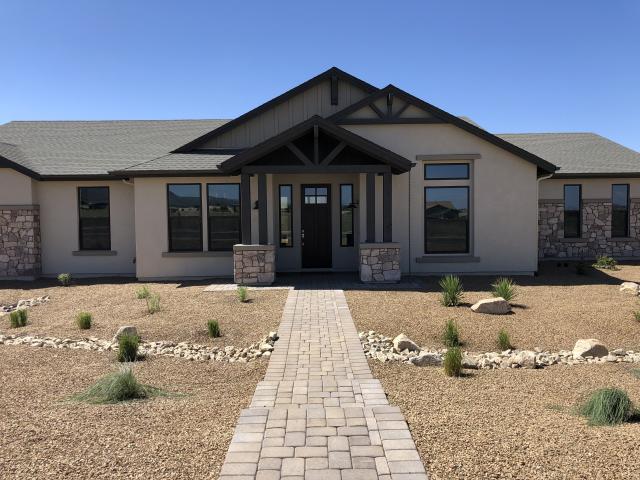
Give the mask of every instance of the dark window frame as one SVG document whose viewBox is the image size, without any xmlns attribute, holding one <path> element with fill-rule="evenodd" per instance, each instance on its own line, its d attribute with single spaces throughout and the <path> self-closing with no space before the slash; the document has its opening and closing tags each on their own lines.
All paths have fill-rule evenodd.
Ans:
<svg viewBox="0 0 640 480">
<path fill-rule="evenodd" d="M 166 188 L 166 201 L 167 223 L 168 246 L 169 252 L 203 252 L 203 228 L 202 224 L 203 220 L 202 203 L 202 183 L 192 183 L 167 183 Z M 171 223 L 169 195 L 170 187 L 175 185 L 182 186 L 199 186 L 200 201 L 199 244 L 199 249 L 187 250 L 174 250 L 172 246 L 171 227 Z"/>
<path fill-rule="evenodd" d="M 77 191 L 78 224 L 78 249 L 81 251 L 111 251 L 112 242 L 111 235 L 111 226 L 110 203 L 110 187 L 103 185 L 97 185 L 95 186 L 77 186 Z M 106 188 L 107 192 L 107 212 L 109 237 L 108 244 L 108 248 L 102 249 L 85 248 L 83 245 L 83 239 L 81 225 L 82 220 L 81 215 L 81 189 L 94 189 L 96 188 Z"/>
<path fill-rule="evenodd" d="M 355 202 L 354 194 L 355 194 L 354 183 L 341 183 L 339 193 L 339 202 L 340 224 L 340 247 L 349 248 L 354 247 L 355 243 L 355 218 L 354 212 L 355 208 L 353 206 Z M 349 186 L 351 189 L 352 206 L 347 208 L 351 208 L 352 212 L 351 223 L 351 229 L 352 235 L 350 243 L 346 245 L 342 244 L 343 235 L 342 214 L 343 207 L 342 204 L 342 186 Z"/>
<path fill-rule="evenodd" d="M 279 248 L 293 248 L 294 244 L 294 228 L 293 224 L 294 222 L 294 213 L 293 196 L 294 198 L 293 185 L 291 184 L 278 184 L 278 233 L 279 241 L 278 239 Z M 281 191 L 282 187 L 290 187 L 290 204 L 291 226 L 291 245 L 283 245 L 281 241 L 282 239 L 281 235 L 282 231 L 282 214 Z"/>
<path fill-rule="evenodd" d="M 631 207 L 630 188 L 630 184 L 622 183 L 612 184 L 611 189 L 611 199 L 612 203 L 611 220 L 611 238 L 628 238 L 630 233 L 630 213 Z M 626 206 L 625 229 L 625 234 L 621 236 L 619 235 L 613 236 L 613 214 L 614 210 L 613 195 L 613 189 L 617 186 L 622 186 L 626 187 L 627 192 L 626 199 Z"/>
<path fill-rule="evenodd" d="M 454 180 L 470 180 L 470 174 L 471 172 L 470 163 L 462 162 L 457 163 L 453 162 L 428 162 L 424 164 L 424 170 L 423 172 L 424 180 L 429 181 Z M 466 167 L 466 176 L 464 177 L 455 176 L 451 177 L 447 177 L 429 178 L 427 174 L 427 170 L 429 166 L 448 166 L 453 165 L 457 166 L 462 165 Z"/>
<path fill-rule="evenodd" d="M 425 255 L 471 255 L 470 227 L 471 225 L 471 190 L 469 185 L 448 185 L 446 186 L 424 186 L 423 214 L 424 228 L 424 232 L 423 247 Z M 427 240 L 428 236 L 427 229 L 426 208 L 427 202 L 427 189 L 443 189 L 446 188 L 456 188 L 465 189 L 467 192 L 467 210 L 466 233 L 465 251 L 447 251 L 429 252 L 427 248 Z"/>
<path fill-rule="evenodd" d="M 582 238 L 583 219 L 582 221 L 583 205 L 582 184 L 563 184 L 563 238 L 574 239 L 578 239 Z M 568 236 L 566 232 L 566 207 L 567 187 L 578 187 L 579 202 L 578 213 L 578 222 L 577 235 L 573 236 L 573 235 Z"/>
<path fill-rule="evenodd" d="M 223 182 L 205 183 L 206 201 L 207 234 L 207 245 L 208 251 L 225 252 L 233 252 L 233 247 L 230 249 L 211 249 L 211 223 L 209 213 L 210 202 L 209 201 L 209 186 L 224 185 L 222 186 L 234 185 L 238 187 L 240 211 L 239 216 L 239 236 L 238 243 L 242 243 L 242 199 L 241 184 L 233 182 L 225 183 Z"/>
</svg>

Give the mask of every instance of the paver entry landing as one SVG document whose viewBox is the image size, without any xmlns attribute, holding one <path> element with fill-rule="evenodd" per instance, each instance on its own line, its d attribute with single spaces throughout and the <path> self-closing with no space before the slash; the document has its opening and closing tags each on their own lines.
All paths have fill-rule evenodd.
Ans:
<svg viewBox="0 0 640 480">
<path fill-rule="evenodd" d="M 258 384 L 250 408 L 242 411 L 220 475 L 220 480 L 304 480 L 365 480 L 372 479 L 395 480 L 425 480 L 427 476 L 404 418 L 398 407 L 390 406 L 379 381 L 374 379 L 368 365 L 342 290 L 290 290 L 278 332 L 280 337 L 272 354 L 264 381 Z"/>
</svg>

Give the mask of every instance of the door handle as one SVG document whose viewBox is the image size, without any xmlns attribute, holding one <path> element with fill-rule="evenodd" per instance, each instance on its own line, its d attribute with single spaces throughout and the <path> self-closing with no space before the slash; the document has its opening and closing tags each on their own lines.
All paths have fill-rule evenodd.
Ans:
<svg viewBox="0 0 640 480">
<path fill-rule="evenodd" d="M 304 229 L 301 229 L 301 246 L 304 246 Z"/>
</svg>

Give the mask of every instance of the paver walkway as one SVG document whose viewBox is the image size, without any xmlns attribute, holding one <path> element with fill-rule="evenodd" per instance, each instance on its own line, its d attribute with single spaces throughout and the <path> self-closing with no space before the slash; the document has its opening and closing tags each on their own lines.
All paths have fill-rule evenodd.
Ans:
<svg viewBox="0 0 640 480">
<path fill-rule="evenodd" d="M 398 407 L 390 406 L 380 382 L 372 377 L 342 290 L 290 290 L 278 332 L 280 337 L 271 356 L 265 379 L 258 384 L 250 407 L 242 411 L 220 475 L 220 480 L 316 480 L 426 480 L 427 476 L 404 418 Z"/>
</svg>

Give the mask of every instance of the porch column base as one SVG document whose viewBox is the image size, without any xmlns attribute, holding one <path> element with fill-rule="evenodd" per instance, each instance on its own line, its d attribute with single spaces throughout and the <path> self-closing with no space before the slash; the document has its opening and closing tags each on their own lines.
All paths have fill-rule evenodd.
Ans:
<svg viewBox="0 0 640 480">
<path fill-rule="evenodd" d="M 272 284 L 275 280 L 275 245 L 245 244 L 237 244 L 233 246 L 234 272 L 234 282 L 240 285 L 257 286 L 267 286 Z"/>
<path fill-rule="evenodd" d="M 363 243 L 359 245 L 359 266 L 360 280 L 364 283 L 395 283 L 399 282 L 401 278 L 400 263 L 400 243 L 386 242 L 384 243 Z"/>
</svg>

